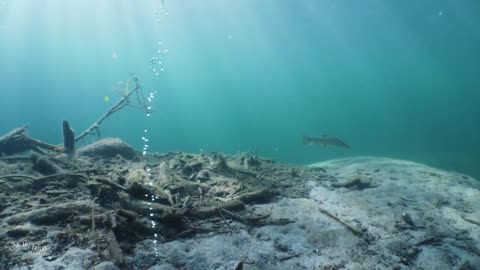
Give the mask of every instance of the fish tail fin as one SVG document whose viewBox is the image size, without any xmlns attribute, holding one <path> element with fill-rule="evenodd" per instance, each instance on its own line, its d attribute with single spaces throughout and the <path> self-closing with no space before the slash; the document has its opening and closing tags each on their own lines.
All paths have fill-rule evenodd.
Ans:
<svg viewBox="0 0 480 270">
<path fill-rule="evenodd" d="M 308 144 L 309 142 L 308 138 L 303 132 L 302 135 L 302 143 L 304 144 Z"/>
</svg>

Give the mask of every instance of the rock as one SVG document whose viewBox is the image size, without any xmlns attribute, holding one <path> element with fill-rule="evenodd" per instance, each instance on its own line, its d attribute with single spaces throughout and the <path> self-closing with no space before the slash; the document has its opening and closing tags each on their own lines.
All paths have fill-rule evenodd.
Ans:
<svg viewBox="0 0 480 270">
<path fill-rule="evenodd" d="M 20 237 L 24 237 L 30 233 L 30 229 L 25 227 L 26 226 L 17 226 L 13 228 L 12 228 L 7 231 L 7 235 L 14 238 Z"/>
<path fill-rule="evenodd" d="M 104 262 L 103 262 L 94 266 L 93 270 L 118 270 L 119 268 L 115 266 L 114 262 L 106 261 Z"/>
<path fill-rule="evenodd" d="M 46 157 L 39 155 L 35 153 L 32 153 L 30 157 L 31 160 L 33 164 L 32 169 L 35 171 L 40 173 L 44 175 L 50 175 L 58 173 L 61 171 L 61 168 L 59 167 L 51 161 Z"/>
<path fill-rule="evenodd" d="M 94 157 L 107 158 L 112 158 L 118 155 L 126 159 L 131 160 L 135 159 L 137 156 L 134 149 L 129 145 L 121 140 L 117 138 L 106 138 L 98 141 L 92 144 L 83 147 L 78 150 L 77 154 L 80 156 Z"/>
<path fill-rule="evenodd" d="M 472 259 L 468 259 L 462 262 L 458 268 L 458 270 L 479 270 L 480 268 L 480 258 L 470 258 Z"/>
<path fill-rule="evenodd" d="M 77 270 L 92 269 L 93 262 L 97 259 L 95 253 L 91 250 L 87 249 L 83 249 L 72 247 L 59 257 L 53 261 L 49 261 L 45 260 L 42 256 L 32 253 L 27 253 L 31 256 L 36 257 L 34 260 L 34 266 L 29 269 L 38 270 L 51 270 L 60 269 Z"/>
<path fill-rule="evenodd" d="M 170 159 L 168 165 L 168 169 L 172 170 L 176 169 L 181 166 L 180 162 L 178 160 L 174 159 Z"/>
<path fill-rule="evenodd" d="M 168 168 L 168 164 L 167 166 L 166 162 L 161 162 L 159 166 L 158 172 L 157 183 L 160 187 L 161 186 L 168 184 L 172 182 L 170 175 L 169 177 Z"/>
<path fill-rule="evenodd" d="M 157 265 L 153 266 L 147 270 L 174 270 L 179 269 L 174 267 L 170 264 L 163 264 L 161 265 Z"/>
<path fill-rule="evenodd" d="M 2 212 L 6 207 L 7 209 L 7 202 L 5 198 L 1 197 L 0 198 L 0 213 L 2 213 Z"/>
<path fill-rule="evenodd" d="M 202 170 L 197 174 L 196 179 L 201 181 L 205 181 L 210 179 L 210 172 L 207 170 Z"/>
<path fill-rule="evenodd" d="M 135 183 L 142 185 L 146 185 L 149 181 L 149 178 L 147 173 L 144 169 L 140 168 L 137 168 L 132 170 L 127 174 L 126 179 L 127 179 L 124 185 L 128 188 Z"/>
<path fill-rule="evenodd" d="M 192 162 L 194 163 L 187 164 L 183 169 L 183 173 L 188 176 L 201 170 L 203 166 L 203 163 L 199 162 Z"/>
<path fill-rule="evenodd" d="M 428 248 L 424 248 L 422 252 L 421 251 L 415 261 L 415 265 L 420 269 L 452 269 L 451 264 L 452 266 L 455 262 L 451 255 L 448 251 L 444 251 L 444 250 L 427 247 Z"/>
</svg>

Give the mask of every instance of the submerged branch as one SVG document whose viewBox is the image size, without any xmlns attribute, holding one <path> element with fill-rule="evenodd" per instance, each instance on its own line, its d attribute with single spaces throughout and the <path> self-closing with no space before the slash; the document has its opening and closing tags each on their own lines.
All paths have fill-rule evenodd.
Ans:
<svg viewBox="0 0 480 270">
<path fill-rule="evenodd" d="M 99 133 L 100 135 L 99 127 L 102 122 L 108 117 L 114 113 L 120 110 L 130 103 L 130 97 L 136 92 L 138 101 L 144 109 L 147 109 L 145 104 L 145 100 L 143 96 L 143 90 L 139 82 L 137 77 L 132 73 L 131 76 L 128 80 L 123 91 L 124 93 L 123 97 L 106 112 L 88 128 L 75 138 L 76 143 L 77 142 L 95 131 L 99 137 Z M 129 92 L 130 84 L 133 80 L 134 88 Z M 138 96 L 141 95 L 141 98 Z"/>
<path fill-rule="evenodd" d="M 29 137 L 26 130 L 28 126 L 24 126 L 15 129 L 11 131 L 5 135 L 0 137 L 0 154 L 10 155 L 24 152 L 28 150 L 33 150 L 42 151 L 39 149 L 43 149 L 55 152 L 61 152 L 62 148 L 58 146 L 49 144 L 45 142 Z"/>
<path fill-rule="evenodd" d="M 114 113 L 122 109 L 127 105 L 130 105 L 138 103 L 144 110 L 149 111 L 146 102 L 143 91 L 138 79 L 135 75 L 130 74 L 130 77 L 125 84 L 125 88 L 122 90 L 123 94 L 122 98 L 108 110 L 88 128 L 75 138 L 73 131 L 67 121 L 63 121 L 63 128 L 64 146 L 54 145 L 32 138 L 27 135 L 27 126 L 19 127 L 0 137 L 0 156 L 6 155 L 7 156 L 24 152 L 30 150 L 45 155 L 49 155 L 51 151 L 55 154 L 63 152 L 72 155 L 75 151 L 75 143 L 85 138 L 88 134 L 96 133 L 100 140 L 100 132 L 99 128 L 102 122 L 108 117 Z"/>
</svg>

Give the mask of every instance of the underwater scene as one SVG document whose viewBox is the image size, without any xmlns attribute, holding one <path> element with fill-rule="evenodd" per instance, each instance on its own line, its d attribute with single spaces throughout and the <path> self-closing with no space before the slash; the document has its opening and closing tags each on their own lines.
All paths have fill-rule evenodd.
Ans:
<svg viewBox="0 0 480 270">
<path fill-rule="evenodd" d="M 480 2 L 473 0 L 400 1 L 386 0 L 205 0 L 0 0 L 0 269 L 27 270 L 109 270 L 132 269 L 158 270 L 395 269 L 480 269 Z"/>
</svg>

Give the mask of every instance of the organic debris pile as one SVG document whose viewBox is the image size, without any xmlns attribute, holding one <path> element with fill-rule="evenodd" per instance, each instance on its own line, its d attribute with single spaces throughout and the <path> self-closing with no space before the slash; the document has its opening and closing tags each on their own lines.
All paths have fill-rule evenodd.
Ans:
<svg viewBox="0 0 480 270">
<path fill-rule="evenodd" d="M 37 154 L 27 157 L 3 157 L 0 161 L 0 250 L 0 266 L 29 265 L 28 256 L 14 248 L 19 242 L 28 243 L 43 251 L 45 260 L 54 260 L 71 247 L 87 248 L 97 251 L 99 261 L 109 260 L 121 267 L 128 267 L 130 263 L 124 255 L 130 253 L 138 242 L 147 238 L 155 238 L 161 243 L 201 233 L 227 234 L 239 229 L 270 224 L 282 225 L 292 221 L 285 219 L 272 219 L 268 213 L 256 213 L 255 204 L 271 202 L 281 193 L 286 193 L 290 196 L 303 196 L 304 191 L 301 184 L 296 187 L 286 181 L 299 176 L 304 171 L 289 166 L 246 154 L 228 157 L 218 153 L 200 154 L 170 153 L 162 155 L 141 155 L 119 139 L 104 139 L 78 150 L 75 158 L 41 156 Z M 320 172 L 312 167 L 311 171 Z"/>
</svg>

